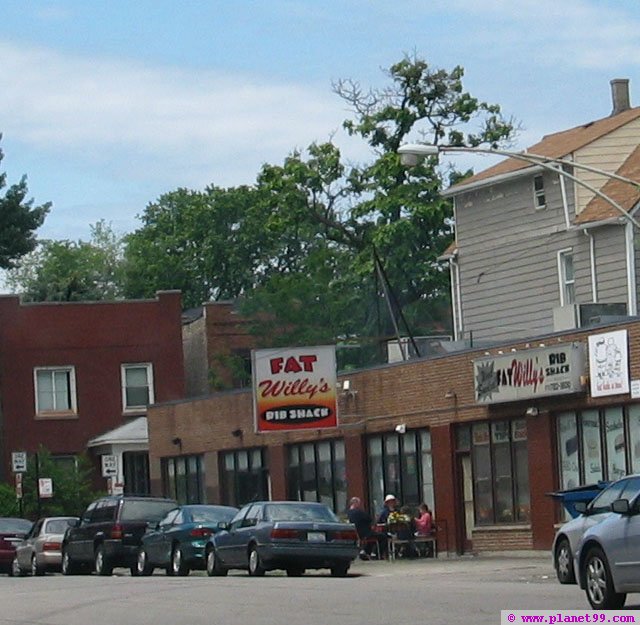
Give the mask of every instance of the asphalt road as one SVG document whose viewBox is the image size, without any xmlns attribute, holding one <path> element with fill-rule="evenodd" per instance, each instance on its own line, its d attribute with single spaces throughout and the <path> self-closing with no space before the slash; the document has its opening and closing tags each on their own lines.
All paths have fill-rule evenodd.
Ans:
<svg viewBox="0 0 640 625">
<path fill-rule="evenodd" d="M 0 625 L 215 625 L 220 624 L 327 625 L 389 625 L 394 623 L 447 624 L 496 624 L 500 622 L 500 610 L 570 609 L 588 610 L 585 594 L 575 586 L 562 586 L 556 582 L 549 558 L 537 556 L 510 558 L 483 556 L 475 558 L 447 558 L 389 562 L 356 562 L 347 578 L 332 578 L 325 572 L 310 573 L 300 578 L 289 578 L 275 571 L 262 578 L 250 578 L 245 572 L 235 572 L 224 578 L 209 578 L 199 572 L 183 578 L 168 577 L 158 571 L 153 577 L 132 578 L 122 569 L 112 577 L 47 575 L 39 578 L 11 578 L 0 575 Z M 627 608 L 640 607 L 640 596 L 630 596 Z"/>
</svg>

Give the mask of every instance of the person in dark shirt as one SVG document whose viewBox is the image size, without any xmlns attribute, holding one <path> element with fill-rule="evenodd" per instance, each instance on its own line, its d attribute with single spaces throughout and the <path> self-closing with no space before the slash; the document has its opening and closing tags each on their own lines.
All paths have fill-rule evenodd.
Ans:
<svg viewBox="0 0 640 625">
<path fill-rule="evenodd" d="M 395 496 L 391 494 L 387 494 L 385 498 L 383 507 L 377 519 L 377 523 L 383 524 L 387 524 L 388 518 L 390 514 L 396 510 L 397 500 Z"/>
<path fill-rule="evenodd" d="M 376 540 L 378 544 L 378 551 L 381 557 L 385 557 L 386 553 L 387 539 L 386 534 L 382 534 L 374 531 L 372 527 L 373 522 L 371 516 L 363 509 L 360 497 L 352 497 L 350 501 L 350 506 L 347 515 L 349 522 L 353 524 L 360 540 L 371 539 L 375 539 L 375 541 L 369 540 L 365 543 L 360 553 L 361 559 L 369 559 Z"/>
</svg>

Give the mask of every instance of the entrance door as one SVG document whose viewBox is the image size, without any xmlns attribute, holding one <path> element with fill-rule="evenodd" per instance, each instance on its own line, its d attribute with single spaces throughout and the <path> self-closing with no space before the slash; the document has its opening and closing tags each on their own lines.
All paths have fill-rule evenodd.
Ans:
<svg viewBox="0 0 640 625">
<path fill-rule="evenodd" d="M 473 489 L 472 468 L 471 457 L 469 453 L 463 453 L 458 455 L 459 469 L 459 473 L 461 481 L 460 487 L 460 491 L 462 495 L 463 515 L 464 523 L 462 539 L 463 552 L 468 552 L 472 551 L 472 532 L 474 528 L 474 510 Z"/>
</svg>

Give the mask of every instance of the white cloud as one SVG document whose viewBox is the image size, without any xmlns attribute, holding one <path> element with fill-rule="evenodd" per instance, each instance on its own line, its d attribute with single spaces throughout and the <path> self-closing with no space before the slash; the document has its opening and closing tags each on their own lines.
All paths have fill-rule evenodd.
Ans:
<svg viewBox="0 0 640 625">
<path fill-rule="evenodd" d="M 66 156 L 75 153 L 131 175 L 170 175 L 176 180 L 187 179 L 182 184 L 208 183 L 217 163 L 233 179 L 234 163 L 247 162 L 257 167 L 264 162 L 279 162 L 291 149 L 327 139 L 345 117 L 344 105 L 331 91 L 330 84 L 323 87 L 270 83 L 249 78 L 196 69 L 160 68 L 124 60 L 79 58 L 42 48 L 26 48 L 0 40 L 0 51 L 5 79 L 0 97 L 0 115 L 3 131 L 35 149 Z M 227 180 L 223 184 L 238 184 L 239 180 Z M 250 182 L 244 171 L 244 182 Z"/>
</svg>

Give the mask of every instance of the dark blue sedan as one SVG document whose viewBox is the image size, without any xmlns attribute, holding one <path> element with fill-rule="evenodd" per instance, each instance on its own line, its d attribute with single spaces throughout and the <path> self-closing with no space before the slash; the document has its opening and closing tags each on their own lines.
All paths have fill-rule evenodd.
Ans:
<svg viewBox="0 0 640 625">
<path fill-rule="evenodd" d="M 188 575 L 191 569 L 205 569 L 205 547 L 211 535 L 219 530 L 219 524 L 229 522 L 239 510 L 236 508 L 228 506 L 198 504 L 181 506 L 168 512 L 157 525 L 149 529 L 143 537 L 141 545 L 138 551 L 137 568 L 138 575 L 150 575 L 156 567 L 165 568 L 167 575 Z"/>
<path fill-rule="evenodd" d="M 206 546 L 206 569 L 209 576 L 226 575 L 229 569 L 245 569 L 253 576 L 263 576 L 267 570 L 284 569 L 289 576 L 301 576 L 308 569 L 329 568 L 332 576 L 342 577 L 346 576 L 352 562 L 358 554 L 357 534 L 353 525 L 341 522 L 325 504 L 305 502 L 281 501 L 277 502 L 254 502 L 242 508 L 224 530 L 213 535 Z"/>
</svg>

